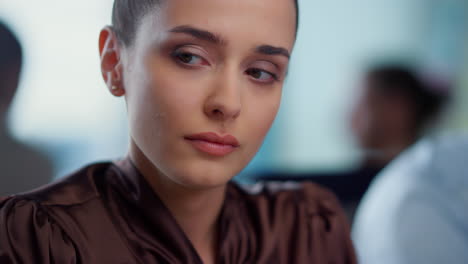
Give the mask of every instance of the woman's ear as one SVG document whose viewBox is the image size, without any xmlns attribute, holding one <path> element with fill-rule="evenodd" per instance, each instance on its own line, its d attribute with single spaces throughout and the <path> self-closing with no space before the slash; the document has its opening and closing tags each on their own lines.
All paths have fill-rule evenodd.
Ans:
<svg viewBox="0 0 468 264">
<path fill-rule="evenodd" d="M 125 90 L 123 86 L 121 60 L 120 62 L 121 54 L 118 40 L 116 36 L 111 27 L 108 26 L 101 30 L 99 38 L 99 49 L 101 64 L 101 68 L 102 76 L 107 86 L 111 93 L 115 96 L 122 96 L 125 94 Z"/>
</svg>

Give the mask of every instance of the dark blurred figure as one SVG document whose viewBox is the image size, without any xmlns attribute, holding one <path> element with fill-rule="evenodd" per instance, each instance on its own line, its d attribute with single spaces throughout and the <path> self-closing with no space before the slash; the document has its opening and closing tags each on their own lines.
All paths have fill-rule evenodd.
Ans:
<svg viewBox="0 0 468 264">
<path fill-rule="evenodd" d="M 26 191 L 40 186 L 49 182 L 52 175 L 52 166 L 48 159 L 42 154 L 30 147 L 14 139 L 9 132 L 7 126 L 7 114 L 15 94 L 18 87 L 22 63 L 22 49 L 18 40 L 5 24 L 0 22 L 0 196 Z"/>
<path fill-rule="evenodd" d="M 370 68 L 366 73 L 359 89 L 360 94 L 351 114 L 351 130 L 359 148 L 363 151 L 363 158 L 361 163 L 355 168 L 349 170 L 330 173 L 313 172 L 301 174 L 279 173 L 266 173 L 257 179 L 261 180 L 288 181 L 301 181 L 310 180 L 329 188 L 336 194 L 344 206 L 350 219 L 352 219 L 357 206 L 373 179 L 389 162 L 414 143 L 421 137 L 440 112 L 447 99 L 446 89 L 438 83 L 427 81 L 410 68 L 397 64 L 383 64 Z"/>
<path fill-rule="evenodd" d="M 442 89 L 423 80 L 410 69 L 399 65 L 384 65 L 369 70 L 364 78 L 360 96 L 352 112 L 351 125 L 352 131 L 360 149 L 363 149 L 364 157 L 362 167 L 380 169 L 384 167 L 404 150 L 418 140 L 425 130 L 436 118 L 446 98 L 442 93 Z"/>
</svg>

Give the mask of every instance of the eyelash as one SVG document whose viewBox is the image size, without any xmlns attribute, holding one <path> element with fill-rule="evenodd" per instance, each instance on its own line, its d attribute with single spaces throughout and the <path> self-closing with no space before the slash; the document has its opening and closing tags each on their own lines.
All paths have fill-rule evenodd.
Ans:
<svg viewBox="0 0 468 264">
<path fill-rule="evenodd" d="M 182 56 L 189 56 L 197 58 L 201 60 L 204 65 L 204 63 L 208 64 L 204 58 L 200 56 L 189 52 L 180 51 L 176 51 L 171 54 L 171 55 L 177 62 L 183 65 L 187 66 L 191 66 L 191 67 L 195 66 L 195 64 L 191 64 L 187 62 L 183 61 Z"/>
<path fill-rule="evenodd" d="M 202 57 L 198 55 L 191 53 L 192 52 L 181 51 L 175 50 L 171 55 L 177 62 L 178 63 L 184 66 L 189 67 L 193 67 L 198 65 L 188 63 L 182 60 L 181 56 L 189 56 L 198 58 L 204 62 L 206 62 L 206 60 Z M 250 68 L 245 71 L 246 74 L 251 76 L 253 77 L 254 72 L 258 72 L 267 74 L 271 76 L 272 80 L 262 80 L 254 77 L 255 81 L 265 84 L 266 84 L 279 81 L 278 75 L 268 71 L 258 68 L 253 67 L 255 68 Z"/>
<path fill-rule="evenodd" d="M 271 72 L 258 68 L 249 68 L 249 69 L 245 71 L 245 73 L 252 76 L 253 72 L 251 71 L 256 71 L 270 75 L 274 82 L 279 80 L 277 75 Z M 255 80 L 264 83 L 268 83 L 271 81 L 266 81 L 255 78 Z"/>
</svg>

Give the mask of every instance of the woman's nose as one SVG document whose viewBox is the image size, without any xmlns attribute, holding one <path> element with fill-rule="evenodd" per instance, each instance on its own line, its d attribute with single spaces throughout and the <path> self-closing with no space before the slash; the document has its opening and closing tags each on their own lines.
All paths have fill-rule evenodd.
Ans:
<svg viewBox="0 0 468 264">
<path fill-rule="evenodd" d="M 216 120 L 222 121 L 226 121 L 236 119 L 240 115 L 241 111 L 241 87 L 240 80 L 232 73 L 224 73 L 221 77 L 219 81 L 214 81 L 211 91 L 205 103 L 204 110 L 205 114 L 210 118 Z"/>
</svg>

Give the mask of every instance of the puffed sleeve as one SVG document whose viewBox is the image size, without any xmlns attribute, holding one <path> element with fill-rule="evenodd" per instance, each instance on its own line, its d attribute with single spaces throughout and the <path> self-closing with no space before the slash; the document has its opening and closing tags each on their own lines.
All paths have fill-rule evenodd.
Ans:
<svg viewBox="0 0 468 264">
<path fill-rule="evenodd" d="M 0 263 L 4 264 L 17 263 L 77 263 L 75 248 L 72 242 L 60 227 L 47 213 L 45 209 L 37 202 L 12 197 L 8 198 L 0 199 Z"/>
<path fill-rule="evenodd" d="M 302 190 L 303 198 L 302 205 L 300 211 L 306 215 L 307 227 L 303 235 L 307 236 L 306 243 L 308 251 L 311 255 L 308 259 L 314 259 L 314 263 L 354 264 L 358 263 L 350 235 L 350 230 L 347 218 L 336 197 L 330 192 L 314 184 L 309 183 L 305 183 Z"/>
</svg>

